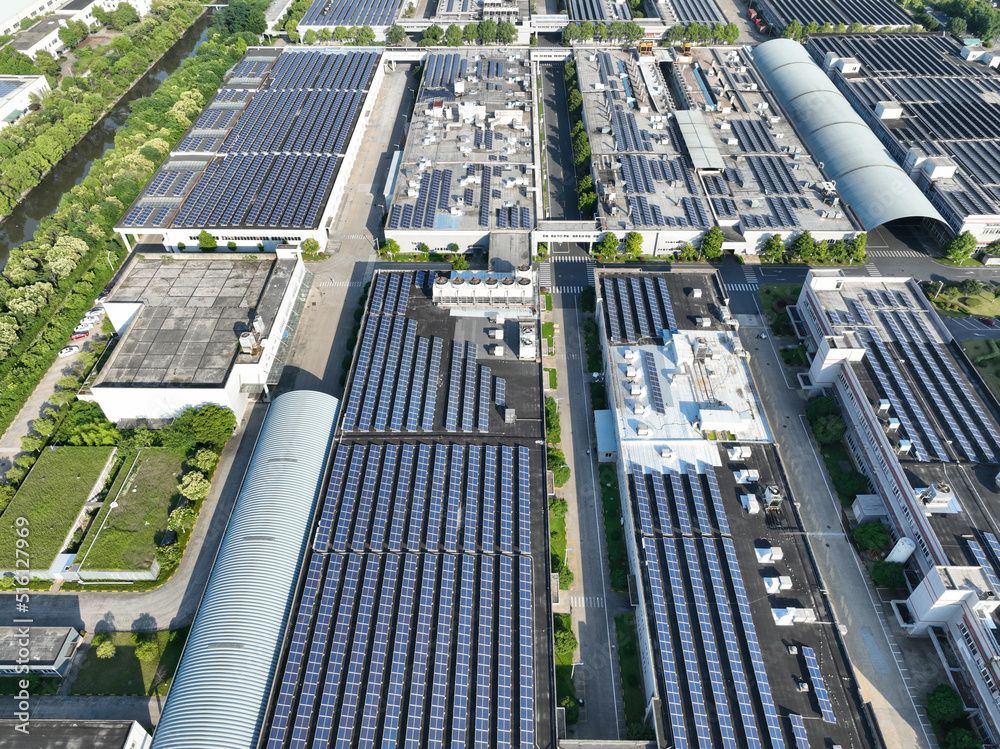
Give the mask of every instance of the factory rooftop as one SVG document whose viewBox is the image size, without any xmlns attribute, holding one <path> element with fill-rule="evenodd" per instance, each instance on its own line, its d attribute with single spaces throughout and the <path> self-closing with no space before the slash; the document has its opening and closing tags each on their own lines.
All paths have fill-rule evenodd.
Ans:
<svg viewBox="0 0 1000 749">
<path fill-rule="evenodd" d="M 599 191 L 600 214 L 607 228 L 698 233 L 716 224 L 728 231 L 731 238 L 777 232 L 786 234 L 804 229 L 849 237 L 857 228 L 819 166 L 807 152 L 745 51 L 732 48 L 695 48 L 693 58 L 637 57 L 625 51 L 577 51 L 575 55 Z"/>
<path fill-rule="evenodd" d="M 823 67 L 860 116 L 869 124 L 895 160 L 906 169 L 956 233 L 969 228 L 982 244 L 1000 238 L 1000 73 L 995 67 L 1000 58 L 983 50 L 971 51 L 949 36 L 925 34 L 813 36 L 807 48 L 814 60 Z"/>
<path fill-rule="evenodd" d="M 819 746 L 826 742 L 844 746 L 871 746 L 873 740 L 861 715 L 858 690 L 829 622 L 830 612 L 775 450 L 736 331 L 736 321 L 723 310 L 715 273 L 620 273 L 599 273 L 608 388 L 617 424 L 618 460 L 628 492 L 627 532 L 634 534 L 641 596 L 640 615 L 646 617 L 650 653 L 664 710 L 662 718 L 673 745 Z M 609 338 L 629 341 L 628 346 L 609 342 Z"/>
<path fill-rule="evenodd" d="M 822 3 L 817 3 L 810 0 L 762 0 L 758 8 L 761 13 L 769 24 L 780 30 L 793 20 L 797 20 L 804 26 L 811 22 L 821 25 L 829 23 L 835 26 L 841 24 L 848 26 L 858 22 L 865 27 L 908 28 L 914 24 L 914 20 L 890 0 L 832 0 Z"/>
<path fill-rule="evenodd" d="M 256 315 L 264 324 L 259 334 L 266 337 L 291 280 L 296 261 L 269 256 L 195 257 L 157 256 L 133 256 L 105 305 L 119 331 L 130 320 L 107 361 L 103 364 L 93 385 L 161 387 L 223 384 L 235 363 L 256 361 L 255 354 L 241 352 L 237 344 L 240 334 L 249 331 Z"/>
<path fill-rule="evenodd" d="M 119 230 L 140 233 L 173 228 L 196 240 L 199 230 L 254 229 L 272 233 L 285 229 L 317 229 L 324 214 L 379 61 L 381 50 L 330 48 L 253 48 L 226 74 L 222 86 L 119 222 Z"/>
<path fill-rule="evenodd" d="M 812 290 L 824 313 L 828 335 L 843 337 L 839 346 L 865 349 L 866 354 L 854 369 L 873 409 L 883 402 L 889 436 L 898 450 L 902 444 L 901 461 L 996 463 L 1000 457 L 1000 431 L 995 401 L 981 394 L 987 391 L 977 375 L 971 372 L 966 358 L 955 350 L 957 345 L 917 286 L 906 278 L 866 278 L 863 283 L 846 283 L 838 290 Z"/>
<path fill-rule="evenodd" d="M 549 600 L 546 526 L 536 520 L 545 513 L 545 470 L 542 450 L 540 372 L 536 360 L 519 361 L 507 349 L 496 355 L 497 328 L 509 339 L 518 322 L 490 323 L 488 308 L 446 308 L 433 304 L 430 273 L 378 272 L 374 278 L 336 435 L 328 488 L 312 538 L 290 646 L 279 663 L 280 684 L 266 734 L 269 747 L 299 746 L 302 741 L 358 746 L 397 742 L 423 746 L 449 741 L 500 746 L 552 746 L 554 729 L 550 712 Z M 516 403 L 507 404 L 506 392 L 517 393 Z"/>
<path fill-rule="evenodd" d="M 25 51 L 30 50 L 47 37 L 73 18 L 75 14 L 70 12 L 48 14 L 41 20 L 26 30 L 20 32 L 10 44 L 11 47 L 19 51 Z"/>
<path fill-rule="evenodd" d="M 14 728 L 21 722 L 13 720 L 0 720 L 0 749 L 87 749 L 131 749 L 148 746 L 149 736 L 136 721 L 122 720 L 52 720 L 31 719 L 29 732 L 25 733 Z"/>
<path fill-rule="evenodd" d="M 407 231 L 418 231 L 422 241 L 434 245 L 427 230 L 469 233 L 469 237 L 484 237 L 493 229 L 528 230 L 534 226 L 534 194 L 528 189 L 535 187 L 532 116 L 534 103 L 526 50 L 487 49 L 430 54 L 426 61 L 402 157 L 386 231 L 391 237 L 404 236 Z M 439 242 L 459 241 L 443 233 Z"/>
</svg>

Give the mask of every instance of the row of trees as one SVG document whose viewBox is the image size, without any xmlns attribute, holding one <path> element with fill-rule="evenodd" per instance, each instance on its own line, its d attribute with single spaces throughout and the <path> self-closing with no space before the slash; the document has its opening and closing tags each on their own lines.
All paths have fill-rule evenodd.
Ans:
<svg viewBox="0 0 1000 749">
<path fill-rule="evenodd" d="M 665 36 L 665 40 L 670 43 L 680 42 L 685 40 L 695 42 L 734 44 L 740 35 L 739 27 L 734 23 L 710 25 L 703 25 L 696 22 L 686 25 L 675 25 L 668 30 Z"/>
<path fill-rule="evenodd" d="M 307 44 L 327 43 L 333 41 L 345 45 L 368 46 L 375 44 L 376 38 L 374 30 L 369 26 L 365 25 L 360 27 L 356 26 L 348 27 L 338 26 L 332 31 L 328 28 L 324 28 L 317 32 L 312 29 L 307 30 L 301 41 Z"/>
<path fill-rule="evenodd" d="M 6 428 L 52 363 L 85 310 L 89 308 L 113 272 L 108 260 L 117 265 L 126 253 L 112 238 L 114 225 L 176 141 L 178 141 L 208 99 L 221 85 L 225 72 L 240 59 L 247 48 L 245 33 L 254 44 L 259 38 L 246 32 L 231 34 L 216 29 L 191 58 L 150 96 L 133 101 L 127 125 L 117 131 L 114 148 L 94 162 L 86 178 L 64 195 L 55 211 L 42 219 L 32 239 L 13 249 L 0 278 L 0 432 Z M 189 0 L 167 0 L 159 9 L 169 8 L 186 19 L 181 29 L 188 29 L 195 16 L 187 12 Z M 3 159 L 2 171 L 17 156 Z"/>
<path fill-rule="evenodd" d="M 622 241 L 612 232 L 607 232 L 592 250 L 595 256 L 605 261 L 614 261 L 620 259 L 635 261 L 641 259 L 643 242 L 642 235 L 637 232 L 629 232 L 624 239 L 624 248 L 621 247 Z"/>
<path fill-rule="evenodd" d="M 471 23 L 463 27 L 452 23 L 446 30 L 435 24 L 425 29 L 417 46 L 421 47 L 434 46 L 443 46 L 458 47 L 467 44 L 478 44 L 482 45 L 499 44 L 507 45 L 513 43 L 517 36 L 517 30 L 513 23 L 505 21 L 496 22 L 490 18 L 478 23 Z M 405 39 L 405 33 L 401 27 L 393 26 L 387 32 L 386 40 L 388 44 L 399 44 Z"/>
<path fill-rule="evenodd" d="M 37 103 L 38 109 L 0 132 L 0 216 L 8 215 L 24 194 L 38 185 L 43 175 L 67 153 L 97 122 L 148 67 L 177 41 L 202 11 L 197 0 L 163 0 L 142 22 L 134 26 L 128 35 L 117 36 L 91 64 L 89 77 L 64 77 L 58 89 L 46 93 Z M 23 55 L 13 50 L 0 54 L 0 59 L 11 61 L 20 67 L 30 66 L 37 73 L 44 72 Z M 58 66 L 50 55 L 39 53 L 37 61 L 49 75 L 58 72 Z"/>
<path fill-rule="evenodd" d="M 867 234 L 861 233 L 848 242 L 837 240 L 830 242 L 823 240 L 816 241 L 809 231 L 802 231 L 787 248 L 781 234 L 774 234 L 768 237 L 759 254 L 763 261 L 773 263 L 788 260 L 813 264 L 845 264 L 864 263 L 867 259 Z"/>
<path fill-rule="evenodd" d="M 921 32 L 925 30 L 924 26 L 917 24 L 911 26 L 898 28 L 883 27 L 877 30 L 875 26 L 865 26 L 857 21 L 849 25 L 841 24 L 834 25 L 828 22 L 821 25 L 816 22 L 810 22 L 804 25 L 799 20 L 792 20 L 782 29 L 781 38 L 797 40 L 803 40 L 811 34 L 822 33 L 867 33 L 879 31 L 884 33 L 897 32 Z"/>
<path fill-rule="evenodd" d="M 583 21 L 584 22 L 567 24 L 563 30 L 563 44 L 569 45 L 576 41 L 591 41 L 617 43 L 634 43 L 645 37 L 645 30 L 634 21 L 625 22 L 617 21 L 608 24 Z"/>
<path fill-rule="evenodd" d="M 951 18 L 947 29 L 958 36 L 968 34 L 980 38 L 988 47 L 1000 34 L 1000 12 L 984 0 L 945 0 L 937 4 L 937 8 L 948 14 Z"/>
</svg>

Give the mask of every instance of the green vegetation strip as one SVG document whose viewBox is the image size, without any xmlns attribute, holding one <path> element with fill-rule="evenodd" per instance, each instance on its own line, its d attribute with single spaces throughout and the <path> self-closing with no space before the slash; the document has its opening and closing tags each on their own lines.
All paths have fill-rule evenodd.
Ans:
<svg viewBox="0 0 1000 749">
<path fill-rule="evenodd" d="M 993 340 L 963 340 L 960 345 L 970 360 L 974 362 L 976 370 L 983 379 L 995 398 L 1000 399 L 1000 358 L 995 359 L 991 357 L 995 350 L 997 345 Z"/>
<path fill-rule="evenodd" d="M 177 667 L 188 631 L 184 629 L 156 632 L 145 635 L 137 635 L 127 632 L 115 632 L 97 635 L 89 649 L 71 690 L 71 695 L 165 696 Z M 114 645 L 114 655 L 109 658 L 99 658 L 98 652 L 105 641 L 111 641 Z"/>
<path fill-rule="evenodd" d="M 81 551 L 86 553 L 82 568 L 88 570 L 148 570 L 156 556 L 156 550 L 167 528 L 167 519 L 178 498 L 177 484 L 182 471 L 182 457 L 175 452 L 164 448 L 147 448 L 141 452 L 134 470 L 124 481 L 121 493 L 109 492 L 101 512 Z M 119 473 L 129 473 L 131 462 L 127 461 Z M 112 499 L 117 501 L 117 506 L 111 510 Z"/>
<path fill-rule="evenodd" d="M 644 724 L 646 701 L 637 641 L 637 634 L 634 614 L 615 615 L 618 657 L 626 720 L 627 738 L 631 740 L 651 740 L 656 738 L 652 727 Z"/>
<path fill-rule="evenodd" d="M 549 512 L 550 542 L 550 555 L 551 569 L 559 575 L 559 590 L 569 590 L 575 582 L 575 575 L 566 563 L 567 536 L 565 518 L 568 508 L 565 498 L 551 498 Z"/>
<path fill-rule="evenodd" d="M 18 540 L 27 541 L 21 550 L 30 554 L 30 569 L 47 569 L 63 549 L 63 543 L 86 500 L 105 467 L 112 451 L 112 447 L 62 447 L 43 452 L 10 504 L 0 518 L 0 569 L 15 570 L 17 563 L 17 544 Z M 18 518 L 27 519 L 27 536 L 23 539 L 17 531 Z"/>
<path fill-rule="evenodd" d="M 605 530 L 607 544 L 611 586 L 614 591 L 628 591 L 628 573 L 626 549 L 622 524 L 622 517 L 616 470 L 610 465 L 600 465 L 599 471 Z"/>
<path fill-rule="evenodd" d="M 572 620 L 570 614 L 553 614 L 553 629 L 555 644 L 554 653 L 556 677 L 556 689 L 557 705 L 566 708 L 566 724 L 575 724 L 579 718 L 579 708 L 576 701 L 576 695 L 575 682 L 573 676 L 573 666 L 576 641 L 572 631 Z M 571 650 L 570 644 L 574 645 Z"/>
<path fill-rule="evenodd" d="M 783 283 L 781 284 L 764 284 L 758 290 L 758 295 L 762 309 L 773 333 L 779 336 L 788 336 L 794 334 L 794 329 L 787 311 L 787 306 L 795 304 L 802 289 L 802 284 Z"/>
<path fill-rule="evenodd" d="M 548 389 L 553 390 L 557 390 L 557 374 L 555 368 L 547 368 L 544 370 L 548 379 Z"/>
</svg>

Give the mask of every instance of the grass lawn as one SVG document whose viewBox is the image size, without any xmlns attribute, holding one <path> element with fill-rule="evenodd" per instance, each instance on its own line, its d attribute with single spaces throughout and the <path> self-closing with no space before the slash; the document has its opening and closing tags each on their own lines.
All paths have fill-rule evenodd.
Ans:
<svg viewBox="0 0 1000 749">
<path fill-rule="evenodd" d="M 576 697 L 575 682 L 573 676 L 573 658 L 566 659 L 554 654 L 556 679 L 557 705 L 563 705 L 564 698 L 569 697 L 569 704 L 565 705 L 567 723 L 577 723 L 579 714 L 579 709 L 576 703 Z M 561 629 L 572 630 L 572 620 L 570 614 L 553 614 L 554 631 Z"/>
<path fill-rule="evenodd" d="M 941 294 L 935 302 L 935 306 L 943 315 L 955 317 L 965 317 L 970 315 L 978 317 L 995 317 L 1000 316 L 1000 298 L 994 298 L 992 287 L 987 291 L 971 297 L 961 294 L 957 299 L 947 300 Z M 977 299 L 978 303 L 968 304 L 971 299 Z M 951 305 L 945 308 L 943 304 Z M 937 305 L 940 301 L 942 306 Z"/>
<path fill-rule="evenodd" d="M 599 474 L 604 512 L 604 520 L 608 552 L 611 584 L 614 591 L 628 591 L 628 575 L 627 558 L 624 534 L 621 522 L 622 518 L 616 471 L 611 465 L 600 465 Z"/>
<path fill-rule="evenodd" d="M 850 453 L 845 443 L 841 441 L 833 444 L 820 446 L 823 459 L 841 504 L 845 507 L 850 507 L 858 493 L 865 493 L 868 491 L 866 478 L 854 468 Z"/>
<path fill-rule="evenodd" d="M 983 366 L 976 365 L 976 370 L 984 380 L 994 396 L 1000 400 L 1000 357 L 982 362 Z M 988 355 L 993 352 L 989 341 L 975 339 L 962 341 L 960 345 L 970 360 L 974 361 L 981 356 Z"/>
<path fill-rule="evenodd" d="M 809 362 L 805 346 L 800 345 L 794 348 L 781 350 L 781 355 L 786 365 L 792 367 L 796 366 L 809 367 Z"/>
<path fill-rule="evenodd" d="M 644 719 L 646 705 L 641 666 L 639 658 L 634 614 L 623 614 L 615 617 L 620 671 L 627 724 L 641 724 Z"/>
<path fill-rule="evenodd" d="M 551 312 L 553 309 L 553 304 L 552 295 L 547 292 L 544 293 L 545 303 L 545 310 Z"/>
<path fill-rule="evenodd" d="M 27 676 L 30 684 L 28 690 L 32 696 L 45 695 L 56 695 L 61 685 L 61 679 L 54 677 L 41 677 L 34 674 Z M 20 690 L 19 682 L 24 676 L 17 676 L 13 677 L 0 677 L 0 694 L 5 696 L 18 694 Z"/>
<path fill-rule="evenodd" d="M 176 486 L 182 471 L 182 457 L 177 453 L 164 448 L 147 448 L 141 451 L 138 461 L 130 472 L 131 456 L 127 457 L 97 519 L 79 551 L 84 570 L 148 570 L 155 557 L 155 550 L 167 528 L 167 518 L 178 496 Z M 117 507 L 111 508 L 112 500 L 117 500 Z"/>
<path fill-rule="evenodd" d="M 554 346 L 554 322 L 544 322 L 542 325 L 542 335 L 547 341 L 550 348 Z"/>
<path fill-rule="evenodd" d="M 758 291 L 760 303 L 770 326 L 775 335 L 793 335 L 794 331 L 787 313 L 785 307 L 796 302 L 802 287 L 801 284 L 782 283 L 784 284 L 763 284 Z"/>
<path fill-rule="evenodd" d="M 594 410 L 604 410 L 608 408 L 606 393 L 603 382 L 594 382 L 590 383 L 591 405 Z"/>
<path fill-rule="evenodd" d="M 141 661 L 135 656 L 135 645 L 130 632 L 113 632 L 96 636 L 71 689 L 71 695 L 118 695 L 123 696 L 142 695 L 166 695 L 180 657 L 188 631 L 185 627 L 179 630 L 150 633 L 157 643 L 160 655 L 159 660 L 147 662 Z M 97 657 L 97 647 L 108 637 L 115 643 L 116 651 L 114 658 L 104 660 Z"/>
<path fill-rule="evenodd" d="M 61 447 L 54 450 L 44 450 L 12 501 L 0 518 L 0 569 L 16 569 L 15 541 L 19 538 L 15 526 L 16 518 L 27 518 L 29 533 L 27 537 L 31 568 L 47 569 L 63 548 L 63 542 L 70 531 L 83 505 L 104 469 L 113 447 Z"/>
<path fill-rule="evenodd" d="M 557 374 L 555 368 L 547 368 L 544 370 L 547 374 L 548 382 L 548 389 L 553 390 L 557 389 Z"/>
</svg>

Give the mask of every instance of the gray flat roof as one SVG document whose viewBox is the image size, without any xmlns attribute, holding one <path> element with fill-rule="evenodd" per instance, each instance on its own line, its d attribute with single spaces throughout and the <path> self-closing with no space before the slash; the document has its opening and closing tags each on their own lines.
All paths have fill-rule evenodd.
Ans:
<svg viewBox="0 0 1000 749">
<path fill-rule="evenodd" d="M 30 647 L 30 654 L 31 662 L 39 664 L 52 663 L 59 657 L 68 636 L 74 631 L 69 627 L 29 627 Z M 12 664 L 17 661 L 21 628 L 15 627 L 0 627 L 0 665 Z"/>
<path fill-rule="evenodd" d="M 29 49 L 42 40 L 60 26 L 60 21 L 68 20 L 72 18 L 73 13 L 59 13 L 49 15 L 33 26 L 26 30 L 21 32 L 15 40 L 10 43 L 12 47 L 20 51 Z"/>
<path fill-rule="evenodd" d="M 124 745 L 133 726 L 134 721 L 88 720 L 41 720 L 33 718 L 30 723 L 30 731 L 27 735 L 13 728 L 19 721 L 7 720 L 0 720 L 0 749 L 130 749 Z"/>
<path fill-rule="evenodd" d="M 677 122 L 686 148 L 693 164 L 696 169 L 723 169 L 725 165 L 705 115 L 701 112 L 696 110 L 679 110 L 673 114 Z"/>
<path fill-rule="evenodd" d="M 136 257 L 108 300 L 108 304 L 138 302 L 142 303 L 94 385 L 123 386 L 221 385 L 238 355 L 237 341 L 240 333 L 249 330 L 255 312 L 263 318 L 266 335 L 289 284 L 295 260 L 275 260 L 273 256 L 240 256 L 236 258 L 169 255 Z"/>
</svg>

